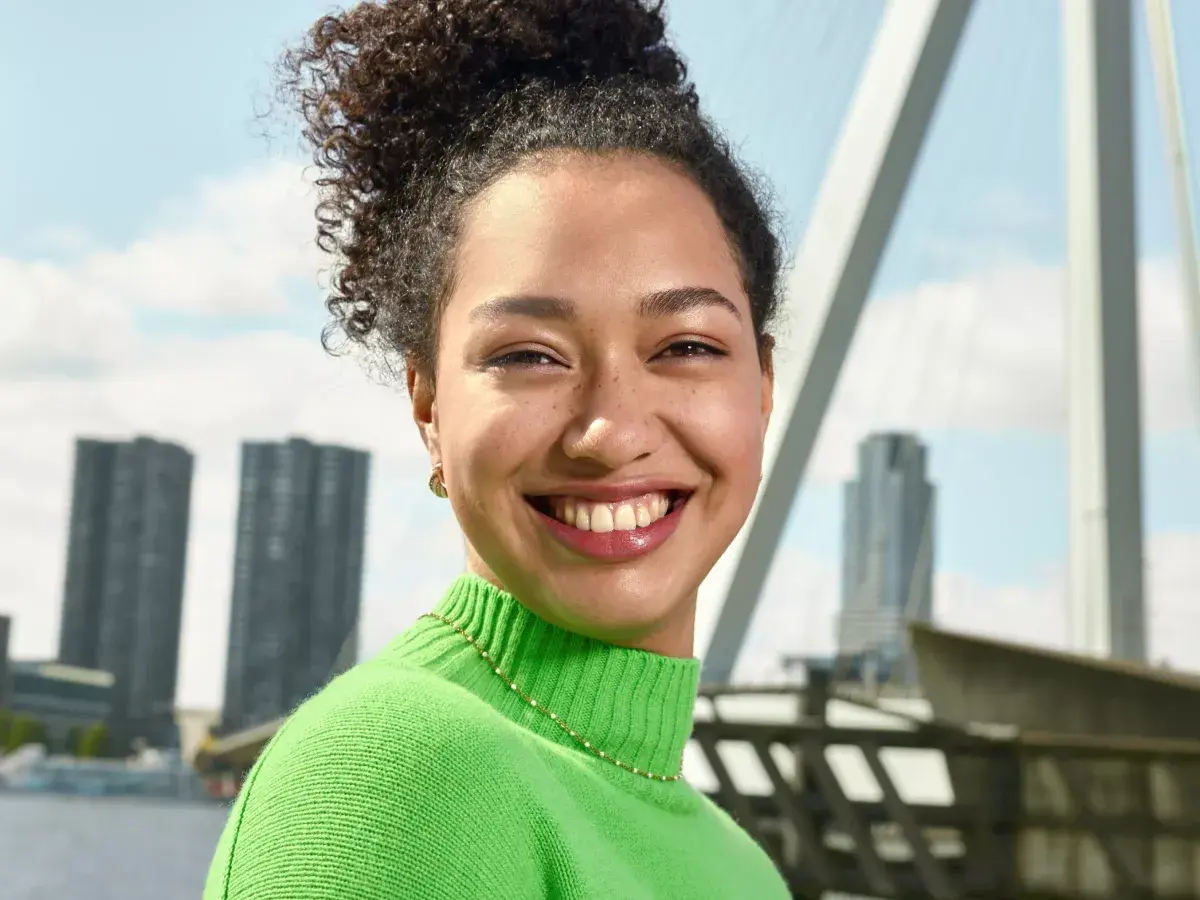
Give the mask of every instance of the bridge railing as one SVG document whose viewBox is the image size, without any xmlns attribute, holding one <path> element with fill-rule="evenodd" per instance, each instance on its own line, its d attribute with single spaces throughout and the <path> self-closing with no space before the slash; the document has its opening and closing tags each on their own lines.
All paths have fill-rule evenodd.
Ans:
<svg viewBox="0 0 1200 900">
<path fill-rule="evenodd" d="M 714 777 L 712 797 L 772 853 L 797 897 L 817 897 L 826 891 L 872 897 L 935 898 L 1200 898 L 1200 743 L 1082 738 L 997 730 L 978 732 L 938 723 L 910 722 L 904 729 L 835 727 L 815 717 L 780 724 L 697 720 L 694 745 Z M 941 753 L 953 794 L 944 803 L 913 799 L 903 756 L 914 751 Z M 772 786 L 768 794 L 741 790 L 726 760 L 731 744 L 749 745 Z M 829 758 L 838 748 L 855 747 L 876 786 L 868 798 L 847 788 Z"/>
</svg>

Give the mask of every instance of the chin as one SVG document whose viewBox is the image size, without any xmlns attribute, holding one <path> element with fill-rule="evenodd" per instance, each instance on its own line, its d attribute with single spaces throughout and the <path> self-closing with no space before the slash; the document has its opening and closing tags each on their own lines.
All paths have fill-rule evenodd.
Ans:
<svg viewBox="0 0 1200 900">
<path fill-rule="evenodd" d="M 667 628 L 677 630 L 683 623 L 690 630 L 694 612 L 696 593 L 703 576 L 690 577 L 685 571 L 695 565 L 672 565 L 666 558 L 660 563 L 651 555 L 635 564 L 570 566 L 564 567 L 551 565 L 533 578 L 537 583 L 535 612 L 575 632 L 609 642 L 635 645 Z"/>
</svg>

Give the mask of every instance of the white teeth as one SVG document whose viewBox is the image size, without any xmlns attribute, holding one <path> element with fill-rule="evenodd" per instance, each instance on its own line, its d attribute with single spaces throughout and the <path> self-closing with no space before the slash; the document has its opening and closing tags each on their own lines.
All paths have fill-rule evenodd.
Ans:
<svg viewBox="0 0 1200 900">
<path fill-rule="evenodd" d="M 551 507 L 556 518 L 578 529 L 598 533 L 608 533 L 614 531 L 628 531 L 647 527 L 668 513 L 670 504 L 666 494 L 653 493 L 615 503 L 595 503 L 573 497 L 557 497 L 552 500 Z"/>
<path fill-rule="evenodd" d="M 608 506 L 600 505 L 595 505 L 591 515 L 591 531 L 595 533 L 607 533 L 614 530 L 614 519 L 613 514 Z"/>
<path fill-rule="evenodd" d="M 636 529 L 637 525 L 635 508 L 627 503 L 622 503 L 617 506 L 614 511 L 614 526 L 616 530 L 625 531 L 630 531 Z"/>
</svg>

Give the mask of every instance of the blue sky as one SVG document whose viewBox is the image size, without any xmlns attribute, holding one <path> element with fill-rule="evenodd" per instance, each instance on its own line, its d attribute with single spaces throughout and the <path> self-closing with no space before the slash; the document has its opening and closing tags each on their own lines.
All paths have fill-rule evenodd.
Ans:
<svg viewBox="0 0 1200 900">
<path fill-rule="evenodd" d="M 264 0 L 186 5 L 127 0 L 100 5 L 71 0 L 57 4 L 13 4 L 2 13 L 6 34 L 18 36 L 0 61 L 0 108 L 20 138 L 0 146 L 0 187 L 13 214 L 0 223 L 0 251 L 29 252 L 29 234 L 68 223 L 116 245 L 135 236 L 166 198 L 181 194 L 199 177 L 237 169 L 270 150 L 254 117 L 255 104 L 270 95 L 269 66 L 280 46 L 330 5 L 299 0 Z M 911 242 L 926 232 L 996 228 L 996 209 L 985 223 L 970 209 L 1003 191 L 1015 191 L 1047 213 L 1040 228 L 1014 233 L 1036 257 L 1053 263 L 1061 258 L 1062 147 L 1058 4 L 1042 0 L 979 0 L 882 283 L 883 289 L 922 277 Z M 796 237 L 883 5 L 879 0 L 837 4 L 822 0 L 746 0 L 718 15 L 706 0 L 678 0 L 669 6 L 673 30 L 689 58 L 709 109 L 730 133 L 743 138 L 746 155 L 772 178 Z M 1145 40 L 1137 43 L 1142 243 L 1148 253 L 1164 253 L 1172 244 L 1163 166 Z M 1198 84 L 1200 60 L 1190 49 L 1200 31 L 1200 11 L 1195 4 L 1174 3 L 1184 86 Z M 1145 38 L 1141 4 L 1135 4 L 1140 38 Z M 1191 122 L 1193 145 L 1200 129 Z"/>
<path fill-rule="evenodd" d="M 0 13 L 0 29 L 10 40 L 0 60 L 0 111 L 8 139 L 0 143 L 0 258 L 62 262 L 83 246 L 122 249 L 178 213 L 177 203 L 206 179 L 230 178 L 272 156 L 297 156 L 289 139 L 266 141 L 255 115 L 270 95 L 270 65 L 280 48 L 330 7 L 307 0 L 212 0 L 204 5 L 118 0 L 102 4 L 63 0 L 54 4 L 7 4 Z M 923 284 L 974 277 L 980 269 L 1007 264 L 1052 268 L 1063 264 L 1065 210 L 1059 5 L 1048 0 L 979 0 L 876 286 L 877 296 L 911 292 Z M 688 58 L 708 110 L 774 186 L 791 241 L 799 237 L 883 6 L 882 0 L 739 0 L 738 4 L 676 0 L 668 4 L 674 36 Z M 1052 427 L 957 425 L 952 419 L 931 432 L 933 476 L 940 488 L 937 547 L 939 566 L 994 584 L 1034 582 L 1064 559 L 1067 538 L 1065 441 Z M 1193 422 L 1157 429 L 1145 439 L 1146 530 L 1200 533 L 1200 428 Z M 1143 258 L 1170 262 L 1175 252 L 1169 193 L 1141 4 L 1136 2 L 1139 242 Z M 323 314 L 312 287 L 291 285 L 286 310 L 245 314 L 136 309 L 136 324 L 143 337 L 213 339 L 269 331 L 315 336 Z M 790 544 L 832 561 L 838 553 L 841 489 L 829 482 L 806 486 L 790 531 Z M 1190 143 L 1200 147 L 1200 3 L 1174 3 Z M 927 379 L 955 379 L 960 373 L 933 365 Z"/>
</svg>

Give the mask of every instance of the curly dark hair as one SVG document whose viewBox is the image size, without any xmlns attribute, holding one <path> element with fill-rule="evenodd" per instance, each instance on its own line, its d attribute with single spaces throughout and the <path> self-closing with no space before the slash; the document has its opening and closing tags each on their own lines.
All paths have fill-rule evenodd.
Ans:
<svg viewBox="0 0 1200 900">
<path fill-rule="evenodd" d="M 318 244 L 335 258 L 324 343 L 330 351 L 339 337 L 405 360 L 432 375 L 440 307 L 452 282 L 451 262 L 464 205 L 510 170 L 555 151 L 574 150 L 599 154 L 630 152 L 652 155 L 681 169 L 711 198 L 741 271 L 761 349 L 779 302 L 781 253 L 764 193 L 701 109 L 683 60 L 666 41 L 662 4 L 635 0 L 384 0 L 321 18 L 280 61 L 280 96 L 301 114 L 319 173 Z"/>
</svg>

